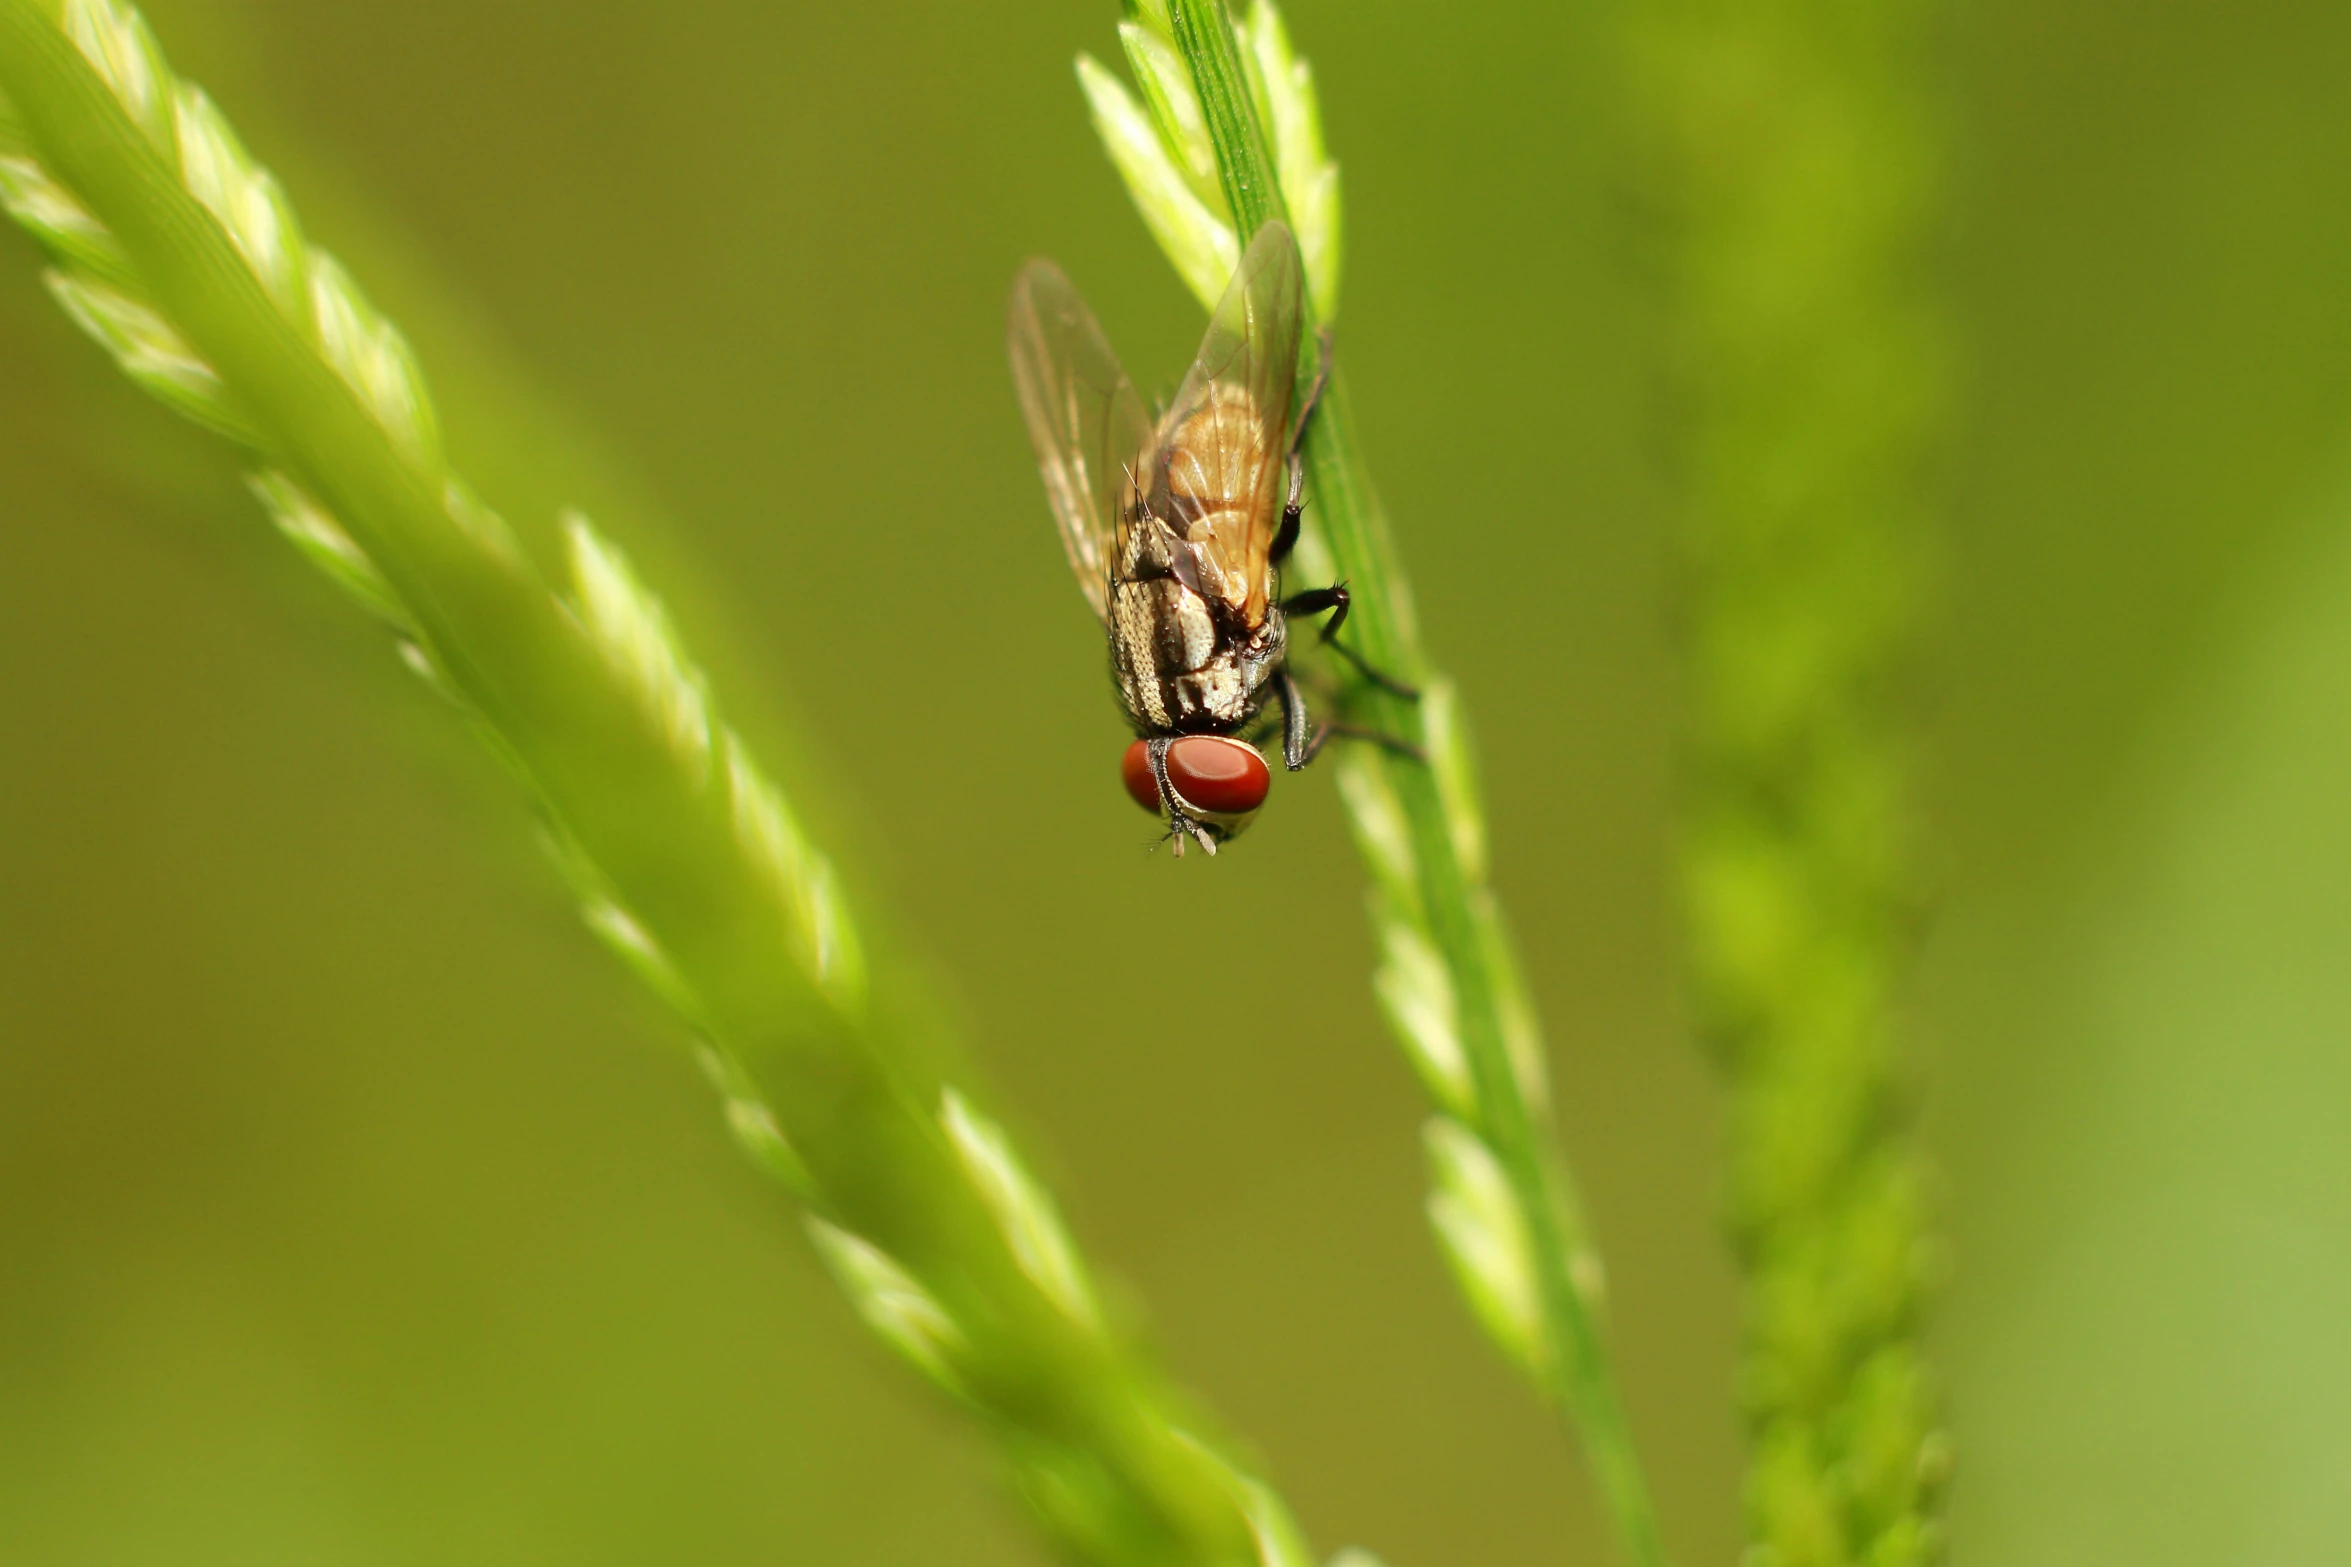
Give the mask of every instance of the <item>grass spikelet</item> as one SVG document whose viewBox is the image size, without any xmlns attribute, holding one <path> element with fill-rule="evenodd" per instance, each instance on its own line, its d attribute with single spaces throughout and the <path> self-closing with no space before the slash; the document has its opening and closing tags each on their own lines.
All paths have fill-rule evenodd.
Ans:
<svg viewBox="0 0 2351 1567">
<path fill-rule="evenodd" d="M 1409 827 L 1401 804 L 1384 771 L 1355 754 L 1341 753 L 1336 762 L 1334 774 L 1352 836 L 1380 895 L 1389 904 L 1417 918 L 1418 890 L 1415 859 Z"/>
<path fill-rule="evenodd" d="M 405 610 L 377 567 L 315 500 L 285 474 L 266 469 L 255 472 L 247 481 L 283 535 L 315 568 L 346 591 L 377 618 L 404 632 L 410 629 Z"/>
<path fill-rule="evenodd" d="M 291 211 L 275 179 L 252 160 L 207 95 L 184 83 L 175 98 L 175 120 L 181 175 L 188 192 L 209 209 L 241 251 L 251 271 L 283 311 L 297 315 L 303 307 L 305 251 Z"/>
<path fill-rule="evenodd" d="M 49 251 L 66 259 L 78 274 L 118 283 L 128 280 L 129 266 L 111 235 L 30 157 L 0 155 L 0 206 Z"/>
<path fill-rule="evenodd" d="M 1185 172 L 1169 153 L 1169 145 L 1182 139 L 1180 128 L 1162 132 L 1132 93 L 1112 73 L 1089 56 L 1080 53 L 1075 66 L 1099 136 L 1147 226 L 1193 294 L 1212 310 L 1238 263 L 1241 250 L 1231 225 L 1221 214 L 1221 192 L 1215 207 L 1193 188 Z"/>
<path fill-rule="evenodd" d="M 111 355 L 126 376 L 170 408 L 220 433 L 250 445 L 258 440 L 257 432 L 212 366 L 197 354 L 167 320 L 138 298 L 90 276 L 55 268 L 44 276 L 51 292 L 72 321 Z"/>
<path fill-rule="evenodd" d="M 1048 1193 L 1026 1171 L 1001 1128 L 972 1109 L 952 1087 L 943 1094 L 940 1120 L 969 1179 L 999 1226 L 1023 1272 L 1077 1325 L 1091 1334 L 1103 1331 L 1103 1318 L 1078 1253 Z"/>
<path fill-rule="evenodd" d="M 174 126 L 169 84 L 173 80 L 158 45 L 140 12 L 119 0 L 66 0 L 62 20 L 65 32 L 128 114 L 160 150 L 169 148 Z"/>
<path fill-rule="evenodd" d="M 1273 144 L 1275 168 L 1306 264 L 1310 293 L 1324 319 L 1336 317 L 1339 301 L 1343 232 L 1338 165 L 1328 157 L 1323 139 L 1322 118 L 1310 64 L 1294 50 L 1279 10 L 1268 0 L 1254 0 L 1239 30 L 1260 118 Z"/>
<path fill-rule="evenodd" d="M 730 733 L 723 736 L 728 797 L 736 844 L 760 876 L 770 897 L 787 914 L 786 927 L 798 966 L 834 1008 L 846 1015 L 860 1014 L 865 1000 L 862 952 L 842 894 L 828 861 L 807 842 L 780 791 L 766 778 L 746 748 Z"/>
<path fill-rule="evenodd" d="M 1451 1116 L 1467 1117 L 1475 1115 L 1475 1088 L 1461 1042 L 1457 1007 L 1442 956 L 1415 922 L 1375 914 L 1383 959 L 1373 978 L 1374 996 L 1433 1100 Z"/>
<path fill-rule="evenodd" d="M 668 742 L 691 786 L 700 788 L 710 779 L 713 739 L 709 700 L 701 672 L 692 664 L 674 633 L 666 610 L 639 581 L 621 552 L 600 538 L 584 516 L 573 511 L 561 522 L 569 548 L 578 614 L 590 638 L 629 687 Z"/>
<path fill-rule="evenodd" d="M 1545 1374 L 1542 1358 L 1549 1353 L 1536 1284 L 1531 1244 L 1517 1199 L 1500 1164 L 1490 1149 L 1460 1122 L 1439 1116 L 1428 1122 L 1424 1133 L 1431 1170 L 1430 1219 L 1458 1280 L 1486 1329 L 1530 1374 L 1539 1378 Z"/>
<path fill-rule="evenodd" d="M 1118 27 L 1121 43 L 1148 113 L 1147 120 L 1157 128 L 1164 148 L 1203 205 L 1214 211 L 1220 210 L 1224 199 L 1218 183 L 1214 152 L 1199 104 L 1181 57 L 1163 33 L 1139 23 L 1125 22 Z M 1122 90 L 1108 72 L 1100 72 L 1113 91 Z"/>
<path fill-rule="evenodd" d="M 438 439 L 433 414 L 405 340 L 366 300 L 336 259 L 320 250 L 312 254 L 309 267 L 310 307 L 320 348 L 326 360 L 411 461 L 429 465 L 438 459 Z"/>
<path fill-rule="evenodd" d="M 1293 1518 L 1273 1490 L 1234 1467 L 1227 1459 L 1196 1439 L 1187 1438 L 1200 1464 L 1215 1477 L 1241 1509 L 1249 1524 L 1254 1545 L 1256 1567 L 1314 1567 L 1311 1554 Z"/>
<path fill-rule="evenodd" d="M 902 1266 L 869 1242 L 812 1216 L 806 1224 L 820 1255 L 862 1318 L 873 1331 L 927 1377 L 951 1394 L 968 1396 L 953 1362 L 969 1352 L 969 1345 L 943 1306 Z"/>
</svg>

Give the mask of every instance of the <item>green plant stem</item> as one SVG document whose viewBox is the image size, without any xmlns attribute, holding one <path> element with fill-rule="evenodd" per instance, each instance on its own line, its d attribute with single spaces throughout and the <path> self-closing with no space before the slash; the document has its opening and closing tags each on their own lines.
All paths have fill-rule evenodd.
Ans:
<svg viewBox="0 0 2351 1567">
<path fill-rule="evenodd" d="M 596 634 L 587 581 L 562 595 L 460 488 L 430 440 L 407 441 L 356 391 L 350 362 L 337 362 L 300 289 L 280 290 L 190 181 L 186 89 L 163 74 L 160 118 L 99 69 L 71 29 L 144 39 L 136 14 L 110 0 L 0 0 L 0 88 L 41 168 L 102 226 L 123 273 L 107 281 L 137 294 L 204 361 L 253 448 L 323 507 L 381 582 L 381 604 L 493 749 L 526 781 L 592 907 L 699 1030 L 738 1127 L 817 1219 L 867 1318 L 936 1360 L 931 1369 L 1002 1437 L 1023 1490 L 1071 1554 L 1107 1567 L 1223 1567 L 1296 1558 L 1279 1502 L 1197 1435 L 1207 1428 L 1153 1367 L 1056 1284 L 1055 1221 L 1034 1185 L 990 1183 L 973 1141 L 1008 1160 L 1010 1151 L 964 1116 L 900 1018 L 867 992 L 839 892 L 705 692 L 648 596 L 627 605 L 652 629 L 617 662 L 613 638 Z M 291 233 L 294 276 L 340 276 Z M 48 233 L 69 281 L 76 262 Z"/>
<path fill-rule="evenodd" d="M 1380 769 L 1408 831 L 1418 908 L 1450 979 L 1459 1041 L 1474 1093 L 1476 1131 L 1500 1163 L 1525 1229 L 1541 1323 L 1531 1369 L 1547 1394 L 1578 1426 L 1629 1559 L 1645 1567 L 1664 1561 L 1653 1508 L 1596 1321 L 1574 1272 L 1573 1207 L 1547 1127 L 1531 1105 L 1509 1045 L 1497 951 L 1506 951 L 1492 898 L 1461 855 L 1461 817 L 1475 802 L 1448 799 L 1433 768 L 1383 755 L 1367 763 Z M 1414 624 L 1407 583 L 1356 441 L 1346 378 L 1334 369 L 1305 438 L 1314 524 L 1355 596 L 1347 627 L 1355 647 L 1374 665 L 1425 686 L 1433 675 Z M 1272 150 L 1259 119 L 1224 0 L 1170 0 L 1169 20 L 1202 102 L 1224 192 L 1240 236 L 1252 235 L 1265 221 L 1287 217 Z M 1436 750 L 1423 708 L 1373 687 L 1355 693 L 1365 721 Z"/>
</svg>

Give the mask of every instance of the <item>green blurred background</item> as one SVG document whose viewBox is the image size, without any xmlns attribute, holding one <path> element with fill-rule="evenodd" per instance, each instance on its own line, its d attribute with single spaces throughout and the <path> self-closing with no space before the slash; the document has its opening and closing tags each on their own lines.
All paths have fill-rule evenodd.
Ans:
<svg viewBox="0 0 2351 1567">
<path fill-rule="evenodd" d="M 1090 1244 L 1145 1303 L 1168 1357 L 1254 1444 L 1322 1547 L 1364 1542 L 1401 1567 L 1605 1560 L 1606 1544 L 1569 1446 L 1467 1325 L 1421 1227 L 1417 1092 L 1373 1015 L 1356 871 L 1326 776 L 1296 779 L 1236 853 L 1173 867 L 1112 780 L 1120 739 L 1094 632 L 1056 551 L 1001 362 L 1001 300 L 1022 256 L 1058 256 L 1147 386 L 1172 384 L 1199 326 L 1087 132 L 1068 57 L 1116 51 L 1108 0 L 896 7 L 155 0 L 158 32 L 421 349 L 461 466 L 519 523 L 578 499 L 639 552 L 756 731 L 796 737 L 787 771 L 872 898 L 896 909 Z M 0 1563 L 1034 1563 L 1041 1555 L 968 1428 L 870 1345 L 809 1259 L 783 1202 L 735 1154 L 671 1027 L 585 936 L 508 786 L 366 626 L 270 536 L 225 450 L 138 397 L 42 296 L 33 248 L 10 231 L 0 266 Z M 2351 1557 L 2351 811 L 2351 10 L 2313 0 L 2107 7 L 1994 0 L 1954 13 L 1936 60 L 1955 131 L 1942 262 L 1966 373 L 1922 749 L 1942 905 L 1915 995 L 1953 1263 L 1937 1331 L 1961 1447 L 1958 1549 L 1987 1563 L 2336 1563 Z M 1350 195 L 1345 346 L 1367 448 L 1414 570 L 1429 638 L 1479 720 L 1500 870 L 1551 1032 L 1567 1136 L 1606 1247 L 1622 1371 L 1680 1561 L 1722 1564 L 1737 1551 L 1733 1280 L 1715 1235 L 1717 1099 L 1678 1022 L 1670 868 L 1673 653 L 1653 279 L 1625 148 L 1617 13 L 1294 0 Z M 1135 986 L 1136 931 L 1218 931 L 1214 985 Z M 1002 813 L 986 831 L 950 803 L 972 787 Z"/>
</svg>

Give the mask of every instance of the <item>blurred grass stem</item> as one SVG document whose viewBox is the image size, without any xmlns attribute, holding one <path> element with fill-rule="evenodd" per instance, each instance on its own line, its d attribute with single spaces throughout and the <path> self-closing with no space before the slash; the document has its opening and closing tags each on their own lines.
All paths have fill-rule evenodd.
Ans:
<svg viewBox="0 0 2351 1567">
<path fill-rule="evenodd" d="M 1745 1498 L 1752 1561 L 1786 1567 L 1915 1567 L 1939 1559 L 1947 1447 L 1921 1337 L 1929 1236 L 1900 1017 L 1922 900 L 1912 856 L 1906 677 L 1922 598 L 1931 459 L 1946 402 L 1947 339 L 1925 264 L 1939 186 L 1939 136 L 1926 65 L 1936 7 L 1928 0 L 1857 6 L 1809 0 L 1758 8 L 1726 0 L 1653 0 L 1641 40 L 1661 163 L 1654 183 L 1675 206 L 1669 266 L 1682 536 L 1691 609 L 1684 866 L 1696 1014 L 1731 1084 L 1731 1227 L 1746 1286 L 1741 1403 L 1751 1451 Z"/>
</svg>

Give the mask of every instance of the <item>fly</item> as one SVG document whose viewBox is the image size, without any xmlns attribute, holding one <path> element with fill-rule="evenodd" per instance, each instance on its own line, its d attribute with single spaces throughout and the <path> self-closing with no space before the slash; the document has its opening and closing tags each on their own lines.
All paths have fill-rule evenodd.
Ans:
<svg viewBox="0 0 2351 1567">
<path fill-rule="evenodd" d="M 1020 400 L 1067 556 L 1088 602 L 1106 629 L 1116 693 L 1137 737 L 1123 755 L 1122 780 L 1139 805 L 1164 817 L 1179 858 L 1187 835 L 1209 853 L 1250 824 L 1270 789 L 1270 768 L 1252 741 L 1271 730 L 1276 704 L 1285 768 L 1302 769 L 1338 726 L 1313 727 L 1288 661 L 1287 617 L 1329 613 L 1321 638 L 1329 644 L 1351 603 L 1344 583 L 1281 598 L 1280 568 L 1299 537 L 1303 477 L 1296 453 L 1320 380 L 1292 424 L 1302 317 L 1302 263 L 1288 227 L 1268 221 L 1248 245 L 1178 393 L 1156 423 L 1148 416 L 1094 319 L 1060 269 L 1041 258 L 1024 266 L 1013 291 L 1007 338 Z M 1401 695 L 1414 693 L 1366 668 L 1368 677 Z"/>
</svg>

